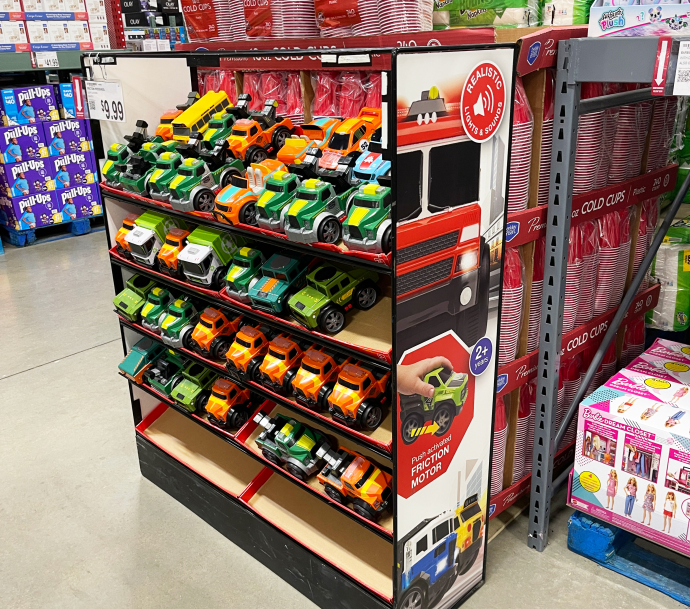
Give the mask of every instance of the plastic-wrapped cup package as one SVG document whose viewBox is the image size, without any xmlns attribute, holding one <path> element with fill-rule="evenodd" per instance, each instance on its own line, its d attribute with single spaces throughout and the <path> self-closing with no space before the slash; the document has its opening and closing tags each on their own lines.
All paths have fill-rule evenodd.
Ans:
<svg viewBox="0 0 690 609">
<path fill-rule="evenodd" d="M 508 428 L 504 402 L 501 396 L 496 398 L 496 410 L 494 422 L 493 450 L 491 468 L 491 484 L 490 495 L 493 496 L 501 492 L 503 485 L 503 474 L 505 463 L 505 457 Z"/>
<path fill-rule="evenodd" d="M 555 97 L 555 70 L 547 68 L 545 85 L 544 104 L 541 140 L 539 166 L 538 197 L 538 205 L 548 205 L 550 175 L 554 115 Z"/>
<path fill-rule="evenodd" d="M 304 112 L 302 92 L 300 76 L 300 72 L 288 72 L 287 79 L 287 109 L 285 117 L 291 120 L 294 125 L 300 125 L 304 123 Z"/>
<path fill-rule="evenodd" d="M 352 25 L 352 33 L 356 36 L 375 36 L 381 34 L 381 25 L 378 0 L 357 0 L 357 10 L 359 18 L 359 22 Z"/>
<path fill-rule="evenodd" d="M 237 0 L 220 0 L 222 1 L 212 3 L 212 10 L 194 16 L 194 22 L 198 24 L 204 21 L 204 36 L 200 37 L 193 26 L 191 21 L 186 21 L 186 30 L 190 41 L 195 42 L 225 42 L 237 40 L 233 28 L 233 19 L 236 14 L 240 16 L 244 25 L 244 10 L 242 0 L 237 3 Z"/>
<path fill-rule="evenodd" d="M 576 327 L 589 322 L 594 315 L 596 286 L 599 261 L 599 233 L 596 221 L 586 221 L 579 226 L 582 242 L 582 277 L 575 323 Z"/>
<path fill-rule="evenodd" d="M 636 104 L 636 126 L 634 136 L 634 144 L 631 149 L 626 178 L 630 179 L 643 173 L 641 165 L 651 118 L 652 106 L 652 102 L 647 101 Z"/>
<path fill-rule="evenodd" d="M 619 243 L 617 257 L 616 270 L 608 304 L 609 309 L 616 307 L 621 303 L 624 291 L 628 270 L 630 258 L 631 238 L 631 224 L 632 218 L 631 209 L 611 213 L 617 225 L 619 232 Z"/>
<path fill-rule="evenodd" d="M 579 120 L 573 180 L 573 193 L 578 194 L 590 191 L 594 188 L 596 170 L 600 159 L 603 142 L 604 120 L 604 110 L 581 116 Z M 586 99 L 603 96 L 603 87 L 601 83 L 583 83 L 581 87 L 581 98 Z"/>
<path fill-rule="evenodd" d="M 523 400 L 528 402 L 530 410 L 530 421 L 528 427 L 528 433 L 526 443 L 524 475 L 531 474 L 533 462 L 534 428 L 535 424 L 536 402 L 537 389 L 536 388 L 536 379 L 533 379 L 521 387 L 520 394 L 521 405 Z"/>
<path fill-rule="evenodd" d="M 578 354 L 573 357 L 568 359 L 561 367 L 561 373 L 563 376 L 564 396 L 563 417 L 564 419 L 568 409 L 574 400 L 581 384 L 582 357 Z M 577 417 L 573 417 L 560 444 L 559 449 L 568 445 L 574 441 L 577 433 Z"/>
<path fill-rule="evenodd" d="M 524 288 L 523 275 L 523 267 L 519 252 L 516 248 L 508 248 L 505 253 L 503 279 L 503 288 L 500 318 L 499 367 L 511 362 L 516 359 L 519 338 Z"/>
<path fill-rule="evenodd" d="M 531 419 L 531 413 L 529 399 L 523 400 L 523 392 L 521 389 L 518 413 L 518 417 L 516 423 L 516 432 L 512 484 L 518 482 L 525 474 L 525 468 L 526 454 L 532 447 L 528 445 L 529 430 Z"/>
<path fill-rule="evenodd" d="M 616 341 L 612 341 L 612 343 L 609 347 L 604 357 L 600 366 L 601 372 L 601 376 L 597 387 L 608 381 L 616 372 L 617 365 L 616 356 Z"/>
<path fill-rule="evenodd" d="M 609 184 L 617 183 L 625 180 L 628 176 L 628 170 L 629 162 L 634 160 L 633 149 L 637 146 L 637 128 L 638 130 L 637 120 L 638 112 L 635 104 L 620 106 L 616 131 L 613 140 L 610 165 L 609 170 Z M 623 90 L 631 90 L 631 85 L 625 85 Z M 632 85 L 633 89 L 637 85 Z"/>
<path fill-rule="evenodd" d="M 614 216 L 615 212 L 605 215 L 597 220 L 599 235 L 599 262 L 597 272 L 597 278 L 594 305 L 594 316 L 601 315 L 608 310 L 617 271 L 620 237 L 620 229 L 618 218 Z"/>
<path fill-rule="evenodd" d="M 345 72 L 340 75 L 340 79 L 337 98 L 339 106 L 338 115 L 347 118 L 357 117 L 364 106 L 366 95 L 364 83 L 365 74 L 361 72 Z"/>
<path fill-rule="evenodd" d="M 244 12 L 244 0 L 227 0 L 226 4 L 228 4 L 230 11 L 230 33 L 232 40 L 236 41 L 247 40 L 246 23 Z"/>
<path fill-rule="evenodd" d="M 312 85 L 314 93 L 312 112 L 313 117 L 330 117 L 338 115 L 337 93 L 338 89 L 338 74 L 334 72 L 320 71 L 312 74 Z"/>
<path fill-rule="evenodd" d="M 433 10 L 433 0 L 379 0 L 379 11 L 381 23 L 381 30 L 383 34 L 398 33 L 410 33 L 422 31 L 430 31 L 433 26 L 432 20 Z"/>
<path fill-rule="evenodd" d="M 632 277 L 635 277 L 640 267 L 642 261 L 647 252 L 647 213 L 645 207 L 641 206 L 640 218 L 633 260 L 633 266 Z M 638 294 L 648 288 L 648 279 L 646 274 L 638 290 Z"/>
<path fill-rule="evenodd" d="M 289 38 L 298 38 L 319 37 L 319 29 L 316 22 L 314 0 L 281 0 L 282 37 Z"/>
<path fill-rule="evenodd" d="M 368 80 L 366 84 L 366 97 L 365 106 L 369 108 L 380 108 L 382 104 L 382 78 L 381 73 L 374 72 L 369 73 Z"/>
<path fill-rule="evenodd" d="M 646 216 L 647 234 L 647 250 L 648 252 L 653 240 L 659 216 L 659 198 L 656 197 L 643 202 L 642 205 Z M 651 275 L 651 266 L 645 278 L 645 282 L 648 288 Z"/>
<path fill-rule="evenodd" d="M 542 237 L 535 241 L 533 260 L 533 266 L 528 326 L 527 352 L 530 353 L 539 348 L 540 323 L 545 260 L 545 237 Z"/>
<path fill-rule="evenodd" d="M 532 138 L 534 126 L 534 118 L 520 77 L 516 78 L 511 155 L 508 196 L 508 212 L 513 213 L 527 208 L 532 150 Z"/>
<path fill-rule="evenodd" d="M 620 364 L 622 368 L 627 366 L 644 352 L 645 342 L 645 323 L 644 316 L 637 318 L 626 325 Z"/>
<path fill-rule="evenodd" d="M 262 75 L 260 72 L 245 72 L 243 82 L 243 93 L 251 95 L 250 110 L 255 111 L 259 111 L 263 109 L 265 100 L 263 96 Z"/>
<path fill-rule="evenodd" d="M 602 188 L 608 185 L 613 143 L 617 128 L 619 115 L 619 108 L 616 107 L 605 110 L 604 115 L 603 140 L 598 164 L 594 181 L 594 189 Z M 621 88 L 620 83 L 604 83 L 602 88 L 604 96 L 620 92 Z"/>
<path fill-rule="evenodd" d="M 580 374 L 580 384 L 584 383 L 584 381 L 586 374 L 594 356 L 596 349 L 594 348 L 585 349 L 581 354 L 582 364 Z M 590 384 L 585 393 L 585 397 L 586 396 L 593 392 L 598 386 L 596 376 L 595 377 Z"/>
<path fill-rule="evenodd" d="M 583 263 L 582 235 L 579 226 L 575 226 L 570 229 L 565 295 L 563 321 L 563 332 L 569 332 L 574 328 L 578 310 L 580 292 L 581 288 Z"/>
<path fill-rule="evenodd" d="M 237 103 L 237 92 L 235 80 L 234 71 L 230 70 L 199 70 L 198 74 L 199 88 L 199 95 L 201 96 L 210 91 L 223 91 L 227 94 L 230 101 L 233 105 Z"/>
<path fill-rule="evenodd" d="M 557 395 L 556 414 L 556 429 L 558 429 L 564 417 L 565 403 L 565 395 L 564 380 L 562 372 L 563 364 L 559 373 L 559 378 Z"/>
<path fill-rule="evenodd" d="M 647 172 L 653 171 L 667 165 L 672 136 L 676 117 L 677 105 L 677 97 L 668 97 L 659 99 L 653 102 L 653 106 L 650 130 L 650 143 L 646 169 Z"/>
<path fill-rule="evenodd" d="M 287 74 L 284 72 L 272 72 L 262 72 L 261 77 L 262 93 L 265 100 L 273 99 L 278 102 L 277 110 L 278 116 L 284 116 L 287 112 Z"/>
</svg>

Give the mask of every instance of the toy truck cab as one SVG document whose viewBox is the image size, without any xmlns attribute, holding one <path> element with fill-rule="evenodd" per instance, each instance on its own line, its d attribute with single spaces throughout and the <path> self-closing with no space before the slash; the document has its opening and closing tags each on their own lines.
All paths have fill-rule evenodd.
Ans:
<svg viewBox="0 0 690 609">
<path fill-rule="evenodd" d="M 182 372 L 187 364 L 186 360 L 181 356 L 172 351 L 168 350 L 163 353 L 157 360 L 152 367 L 146 371 L 144 378 L 149 385 L 169 398 L 173 390 L 183 379 Z"/>
<path fill-rule="evenodd" d="M 144 276 L 135 274 L 127 280 L 125 289 L 114 297 L 113 302 L 118 313 L 130 321 L 135 323 L 139 320 L 140 313 L 145 304 L 146 298 L 148 294 L 156 285 L 152 279 Z"/>
<path fill-rule="evenodd" d="M 203 146 L 208 150 L 213 150 L 219 140 L 226 139 L 231 135 L 232 128 L 237 119 L 236 115 L 230 112 L 219 112 L 214 114 L 212 119 L 209 123 L 206 131 L 203 136 Z"/>
<path fill-rule="evenodd" d="M 249 292 L 249 288 L 259 280 L 259 276 L 260 270 L 265 261 L 264 255 L 259 250 L 247 247 L 241 247 L 235 254 L 229 267 L 225 280 L 225 290 L 228 296 L 240 302 L 246 303 L 250 303 Z"/>
<path fill-rule="evenodd" d="M 190 233 L 186 230 L 181 228 L 173 228 L 166 236 L 163 244 L 157 255 L 159 271 L 174 277 L 179 277 L 183 274 L 181 267 L 178 263 L 178 258 L 180 253 L 187 246 L 187 239 Z"/>
<path fill-rule="evenodd" d="M 219 310 L 208 307 L 201 314 L 198 323 L 194 329 L 190 341 L 192 347 L 202 355 L 224 360 L 227 352 L 240 326 L 242 319 L 241 315 L 226 314 Z"/>
<path fill-rule="evenodd" d="M 355 426 L 368 431 L 375 430 L 379 425 L 383 417 L 383 410 L 382 405 L 388 398 L 390 387 L 390 372 L 368 367 L 362 365 L 346 364 L 341 370 L 337 382 L 328 398 L 329 412 L 334 419 L 349 426 Z"/>
<path fill-rule="evenodd" d="M 310 346 L 309 342 L 296 340 L 282 333 L 273 339 L 269 344 L 268 350 L 259 368 L 257 380 L 270 389 L 280 394 L 289 394 L 292 382 L 298 371 L 303 354 Z"/>
<path fill-rule="evenodd" d="M 163 140 L 168 141 L 173 139 L 173 128 L 172 126 L 173 120 L 177 118 L 182 113 L 182 109 L 175 109 L 168 110 L 161 115 L 160 120 L 155 132 L 155 135 L 161 137 Z"/>
<path fill-rule="evenodd" d="M 362 153 L 357 157 L 352 174 L 353 180 L 361 182 L 376 183 L 379 176 L 386 175 L 391 169 L 391 162 L 388 160 L 384 160 L 382 154 L 378 152 L 367 151 Z"/>
<path fill-rule="evenodd" d="M 185 275 L 190 282 L 215 290 L 219 289 L 227 272 L 228 265 L 243 242 L 242 238 L 235 238 L 230 234 L 208 227 L 198 226 L 188 237 L 188 244 L 178 256 L 178 261 L 182 263 L 182 268 Z"/>
<path fill-rule="evenodd" d="M 390 216 L 390 212 L 392 201 L 391 188 L 377 185 L 378 184 L 365 184 L 360 186 L 356 192 L 347 216 L 343 224 L 343 241 L 349 249 L 360 251 L 389 253 L 391 249 L 392 235 L 392 226 Z"/>
<path fill-rule="evenodd" d="M 123 188 L 127 191 L 144 196 L 147 196 L 149 192 L 149 182 L 152 175 L 155 170 L 157 162 L 162 154 L 166 152 L 175 152 L 175 143 L 171 141 L 163 143 L 157 142 L 146 142 L 136 154 L 130 155 L 127 164 L 126 170 L 120 175 L 119 180 Z"/>
<path fill-rule="evenodd" d="M 126 258 L 131 258 L 131 254 L 129 244 L 126 240 L 126 236 L 136 225 L 136 220 L 140 214 L 133 213 L 127 215 L 124 219 L 122 225 L 115 236 L 116 248 L 117 253 Z"/>
<path fill-rule="evenodd" d="M 178 151 L 167 151 L 162 153 L 156 162 L 155 168 L 151 174 L 148 183 L 149 194 L 154 200 L 167 202 L 170 198 L 169 185 L 176 176 L 180 166 L 183 162 L 183 157 Z"/>
<path fill-rule="evenodd" d="M 278 150 L 277 159 L 288 165 L 298 163 L 303 159 L 310 147 L 314 146 L 318 148 L 322 148 L 326 146 L 334 129 L 341 123 L 343 119 L 339 117 L 319 117 L 306 124 L 301 125 L 302 135 L 293 135 L 286 139 L 285 144 Z"/>
<path fill-rule="evenodd" d="M 308 268 L 308 259 L 304 257 L 291 257 L 283 253 L 278 253 L 271 256 L 261 268 L 261 278 L 249 288 L 249 295 L 253 307 L 271 314 L 281 314 L 287 310 L 287 304 L 290 296 L 304 285 Z"/>
<path fill-rule="evenodd" d="M 175 402 L 189 411 L 200 415 L 204 412 L 211 393 L 210 389 L 216 379 L 216 375 L 212 370 L 207 368 L 196 362 L 190 362 L 182 372 L 183 380 L 176 386 L 171 395 Z"/>
<path fill-rule="evenodd" d="M 208 421 L 218 427 L 239 429 L 247 422 L 251 413 L 251 395 L 249 389 L 243 389 L 231 381 L 223 378 L 218 378 L 211 389 L 211 393 L 205 408 L 208 416 Z"/>
<path fill-rule="evenodd" d="M 128 159 L 132 153 L 131 149 L 126 144 L 114 143 L 109 147 L 106 157 L 106 161 L 103 166 L 102 172 L 105 184 L 111 188 L 122 189 L 120 182 L 120 176 L 126 171 Z"/>
<path fill-rule="evenodd" d="M 302 359 L 300 367 L 292 382 L 292 389 L 297 402 L 305 405 L 309 408 L 321 412 L 328 408 L 328 397 L 332 391 L 342 367 L 351 362 L 351 358 L 327 351 L 323 349 L 313 347 L 308 349 Z"/>
<path fill-rule="evenodd" d="M 155 287 L 148 293 L 146 303 L 141 312 L 141 322 L 144 327 L 158 334 L 160 333 L 160 324 L 173 297 L 167 289 L 160 287 Z"/>
<path fill-rule="evenodd" d="M 226 367 L 230 373 L 242 380 L 246 379 L 255 380 L 260 365 L 267 351 L 270 340 L 275 336 L 275 332 L 270 328 L 263 326 L 256 327 L 245 325 L 238 331 L 232 344 L 226 354 Z"/>
<path fill-rule="evenodd" d="M 458 576 L 455 561 L 458 518 L 449 510 L 436 517 L 424 520 L 398 542 L 398 555 L 400 559 L 398 588 L 400 592 L 399 607 L 431 608 L 452 586 Z"/>
<path fill-rule="evenodd" d="M 164 317 L 160 322 L 161 336 L 164 343 L 175 348 L 184 347 L 191 350 L 191 336 L 198 319 L 198 314 L 194 306 L 189 300 L 178 299 L 169 305 Z"/>
<path fill-rule="evenodd" d="M 260 411 L 254 416 L 254 421 L 264 428 L 256 441 L 264 457 L 275 465 L 280 466 L 284 463 L 288 472 L 300 480 L 305 481 L 314 473 L 319 470 L 323 461 L 317 453 L 329 451 L 330 446 L 323 435 L 298 421 L 281 415 L 272 418 Z"/>
<path fill-rule="evenodd" d="M 147 337 L 145 337 L 137 342 L 124 359 L 118 366 L 119 370 L 129 379 L 137 384 L 141 384 L 145 373 L 152 365 L 155 360 L 165 351 L 165 347 Z"/>
<path fill-rule="evenodd" d="M 288 305 L 294 318 L 309 329 L 319 329 L 323 332 L 333 334 L 340 332 L 346 323 L 345 313 L 353 307 L 363 310 L 371 309 L 376 303 L 380 292 L 377 284 L 378 276 L 375 272 L 363 269 L 353 269 L 347 272 L 331 264 L 323 264 L 307 275 L 307 286 L 290 298 Z"/>
<path fill-rule="evenodd" d="M 125 236 L 125 240 L 128 242 L 133 259 L 138 263 L 152 268 L 156 266 L 158 253 L 162 246 L 168 233 L 174 228 L 186 228 L 184 222 L 175 220 L 169 216 L 153 211 L 145 211 L 135 222 L 137 226 Z"/>
<path fill-rule="evenodd" d="M 475 562 L 482 546 L 485 520 L 484 514 L 478 502 L 478 495 L 474 494 L 465 500 L 462 508 L 456 509 L 456 523 L 457 545 L 459 552 L 457 558 L 457 569 L 458 575 L 463 575 L 470 569 Z"/>
<path fill-rule="evenodd" d="M 368 150 L 370 141 L 373 134 L 382 124 L 382 114 L 380 109 L 365 108 L 360 111 L 358 117 L 346 119 L 336 127 L 327 144 L 324 148 L 324 153 L 333 152 L 343 156 L 347 156 L 353 154 L 357 154 Z"/>
<path fill-rule="evenodd" d="M 338 503 L 345 504 L 349 499 L 353 504 L 353 509 L 358 515 L 375 522 L 391 507 L 392 493 L 392 476 L 379 468 L 373 463 L 358 453 L 342 447 L 338 451 L 330 450 L 321 455 L 327 464 L 317 477 L 320 483 L 324 485 L 324 493 Z"/>
<path fill-rule="evenodd" d="M 425 374 L 424 381 L 434 387 L 434 396 L 429 398 L 418 395 L 400 396 L 401 433 L 404 444 L 412 444 L 425 430 L 425 424 L 432 421 L 435 428 L 434 434 L 440 437 L 445 435 L 449 430 L 455 417 L 461 413 L 468 393 L 468 375 L 464 373 L 457 373 L 442 367 Z"/>
<path fill-rule="evenodd" d="M 281 220 L 282 212 L 294 199 L 301 182 L 298 176 L 284 171 L 276 171 L 271 177 L 266 180 L 265 188 L 256 204 L 256 222 L 262 228 L 276 232 L 284 232 Z"/>
</svg>

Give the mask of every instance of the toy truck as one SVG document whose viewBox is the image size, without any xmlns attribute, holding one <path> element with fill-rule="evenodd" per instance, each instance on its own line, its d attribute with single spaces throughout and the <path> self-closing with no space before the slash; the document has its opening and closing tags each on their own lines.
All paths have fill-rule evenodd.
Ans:
<svg viewBox="0 0 690 609">
<path fill-rule="evenodd" d="M 381 153 L 369 150 L 360 154 L 357 158 L 352 174 L 353 179 L 361 182 L 376 183 L 379 176 L 385 175 L 391 171 L 391 162 L 388 160 L 384 160 Z"/>
<path fill-rule="evenodd" d="M 192 348 L 204 356 L 224 360 L 227 352 L 238 330 L 243 319 L 241 315 L 227 314 L 219 310 L 209 307 L 202 312 L 198 322 L 192 333 L 190 341 Z"/>
<path fill-rule="evenodd" d="M 227 295 L 236 300 L 248 304 L 251 302 L 249 296 L 249 288 L 259 280 L 260 269 L 265 262 L 264 254 L 259 250 L 247 247 L 243 247 L 238 249 L 233 258 L 228 270 L 225 280 L 225 291 Z"/>
<path fill-rule="evenodd" d="M 126 235 L 125 239 L 129 245 L 132 256 L 137 263 L 153 268 L 157 266 L 157 255 L 163 245 L 167 234 L 174 228 L 187 228 L 184 222 L 155 211 L 146 211 L 136 219 L 136 227 Z"/>
<path fill-rule="evenodd" d="M 165 347 L 147 337 L 140 340 L 134 345 L 125 358 L 118 366 L 119 370 L 129 379 L 138 384 L 142 383 L 143 377 L 146 371 L 150 369 L 156 359 L 165 351 Z"/>
<path fill-rule="evenodd" d="M 289 240 L 301 243 L 309 243 L 320 242 L 333 244 L 339 241 L 341 237 L 341 221 L 345 216 L 351 200 L 354 196 L 354 187 L 337 196 L 332 184 L 313 178 L 303 182 L 298 190 L 294 201 L 286 208 L 283 224 L 285 232 Z"/>
<path fill-rule="evenodd" d="M 293 293 L 302 288 L 305 283 L 308 270 L 308 259 L 304 257 L 292 257 L 283 253 L 272 255 L 261 268 L 261 279 L 249 287 L 249 291 L 252 307 L 273 314 L 280 314 L 287 311 L 287 304 L 290 297 Z"/>
<path fill-rule="evenodd" d="M 285 143 L 281 149 L 277 152 L 277 159 L 288 165 L 295 164 L 299 164 L 304 157 L 310 147 L 324 148 L 327 144 L 334 129 L 339 126 L 343 119 L 339 117 L 321 117 L 315 119 L 308 123 L 301 126 L 302 135 L 293 135 L 286 139 Z"/>
<path fill-rule="evenodd" d="M 429 398 L 418 395 L 400 395 L 400 405 L 401 433 L 404 444 L 412 444 L 425 430 L 425 424 L 432 421 L 435 428 L 434 435 L 443 436 L 448 432 L 455 417 L 460 414 L 468 394 L 468 375 L 464 373 L 457 373 L 442 367 L 425 374 L 424 381 L 434 387 L 434 396 Z"/>
<path fill-rule="evenodd" d="M 456 544 L 459 552 L 457 558 L 457 575 L 463 575 L 468 572 L 476 560 L 483 543 L 485 517 L 478 501 L 478 493 L 468 497 L 464 502 L 462 508 L 456 509 L 456 531 L 457 537 Z"/>
<path fill-rule="evenodd" d="M 237 333 L 233 342 L 226 354 L 226 367 L 231 374 L 241 380 L 256 380 L 259 368 L 268 349 L 269 343 L 276 334 L 272 329 L 265 326 L 256 327 L 244 325 Z"/>
<path fill-rule="evenodd" d="M 373 184 L 366 184 L 359 187 L 355 194 L 347 216 L 342 226 L 342 239 L 346 246 L 352 250 L 379 253 L 390 253 L 392 244 L 392 226 L 390 216 L 392 197 L 390 188 Z"/>
<path fill-rule="evenodd" d="M 148 293 L 146 303 L 141 312 L 141 324 L 150 331 L 160 334 L 160 322 L 164 319 L 165 313 L 169 305 L 173 298 L 169 291 L 162 287 L 155 287 Z"/>
<path fill-rule="evenodd" d="M 194 132 L 205 132 L 212 117 L 219 112 L 223 112 L 232 107 L 227 95 L 224 91 L 209 91 L 193 103 L 174 119 L 172 123 L 173 139 L 185 143 Z"/>
<path fill-rule="evenodd" d="M 140 214 L 133 213 L 127 215 L 124 219 L 122 225 L 115 236 L 116 250 L 118 254 L 126 258 L 131 259 L 131 253 L 129 244 L 126 240 L 126 236 L 130 231 L 134 229 L 136 221 Z"/>
<path fill-rule="evenodd" d="M 144 375 L 144 379 L 148 384 L 166 397 L 170 397 L 174 388 L 184 379 L 182 372 L 188 363 L 182 356 L 170 350 L 162 354 L 151 368 L 148 369 Z"/>
<path fill-rule="evenodd" d="M 283 212 L 295 198 L 297 190 L 301 183 L 298 176 L 284 171 L 277 171 L 266 181 L 264 190 L 256 204 L 256 220 L 259 227 L 283 234 L 284 230 L 282 223 Z"/>
<path fill-rule="evenodd" d="M 212 120 L 208 123 L 208 127 L 203 136 L 203 146 L 208 150 L 213 150 L 220 140 L 226 140 L 231 134 L 233 126 L 237 119 L 237 115 L 227 111 L 214 114 Z"/>
<path fill-rule="evenodd" d="M 278 116 L 276 111 L 278 103 L 273 98 L 265 101 L 264 109 L 260 112 L 251 112 L 250 117 L 237 120 L 232 129 L 231 134 L 227 139 L 231 151 L 235 158 L 243 160 L 248 164 L 259 163 L 266 159 L 268 155 L 281 149 L 292 132 L 294 128 L 290 119 Z M 251 102 L 251 96 L 243 93 L 239 102 Z"/>
<path fill-rule="evenodd" d="M 155 200 L 167 202 L 170 198 L 169 185 L 177 175 L 179 169 L 183 162 L 183 157 L 178 151 L 166 151 L 161 154 L 157 161 L 148 181 L 148 189 L 150 197 Z"/>
<path fill-rule="evenodd" d="M 181 228 L 173 228 L 166 236 L 163 244 L 157 255 L 158 269 L 159 271 L 172 277 L 180 278 L 183 275 L 181 266 L 178 262 L 179 255 L 187 245 L 188 241 L 189 231 Z"/>
<path fill-rule="evenodd" d="M 292 390 L 297 402 L 304 405 L 313 410 L 320 412 L 328 408 L 328 397 L 332 391 L 342 367 L 346 364 L 351 362 L 351 359 L 318 347 L 312 347 L 306 351 L 296 375 L 292 381 Z"/>
<path fill-rule="evenodd" d="M 379 425 L 383 417 L 383 410 L 382 406 L 389 398 L 391 372 L 367 367 L 363 365 L 346 364 L 342 369 L 332 392 L 328 397 L 329 412 L 334 419 L 349 426 L 358 427 L 367 431 L 374 431 Z"/>
<path fill-rule="evenodd" d="M 126 144 L 114 143 L 109 148 L 106 156 L 106 160 L 103 166 L 102 173 L 105 184 L 111 188 L 122 189 L 120 182 L 120 176 L 126 171 L 128 160 L 132 152 Z"/>
<path fill-rule="evenodd" d="M 290 394 L 292 382 L 298 371 L 304 352 L 310 347 L 310 343 L 306 341 L 298 341 L 282 333 L 273 339 L 269 344 L 268 350 L 259 368 L 257 375 L 257 380 L 266 387 L 279 394 Z"/>
<path fill-rule="evenodd" d="M 373 135 L 382 125 L 382 114 L 380 109 L 365 108 L 360 111 L 358 117 L 347 119 L 337 126 L 323 150 L 325 155 L 328 152 L 334 152 L 344 156 L 352 155 L 357 157 L 360 153 L 368 150 L 370 141 Z"/>
<path fill-rule="evenodd" d="M 113 301 L 117 311 L 120 315 L 132 322 L 136 323 L 139 319 L 141 311 L 145 304 L 148 293 L 156 286 L 155 282 L 150 278 L 140 275 L 135 274 L 127 280 L 125 289 L 116 295 Z"/>
<path fill-rule="evenodd" d="M 251 395 L 249 389 L 243 389 L 231 381 L 223 378 L 217 378 L 211 390 L 211 394 L 205 407 L 209 422 L 223 429 L 230 428 L 239 429 L 247 422 L 251 413 Z"/>
<path fill-rule="evenodd" d="M 335 334 L 342 330 L 346 320 L 345 313 L 353 307 L 363 310 L 371 309 L 377 302 L 380 292 L 377 285 L 378 275 L 373 271 L 362 269 L 353 269 L 347 272 L 332 264 L 322 264 L 307 275 L 307 286 L 290 298 L 288 305 L 294 318 L 311 330 L 319 329 L 324 333 Z"/>
<path fill-rule="evenodd" d="M 245 243 L 243 239 L 210 227 L 198 226 L 188 237 L 188 244 L 178 256 L 178 261 L 182 263 L 182 267 L 185 277 L 191 282 L 213 290 L 219 290 L 227 273 L 228 266 L 237 250 Z"/>
<path fill-rule="evenodd" d="M 375 522 L 392 506 L 392 476 L 361 455 L 343 447 L 336 451 L 331 449 L 318 454 L 328 463 L 317 476 L 318 481 L 323 484 L 325 494 L 338 503 L 343 504 L 349 501 L 353 503 L 353 509 L 358 515 Z"/>
<path fill-rule="evenodd" d="M 120 175 L 119 179 L 120 183 L 124 190 L 147 197 L 149 193 L 149 181 L 156 168 L 156 163 L 164 152 L 175 152 L 175 143 L 171 141 L 163 143 L 157 142 L 148 142 L 144 143 L 138 153 L 131 155 L 128 160 L 126 170 Z"/>
<path fill-rule="evenodd" d="M 178 299 L 169 305 L 164 317 L 160 323 L 161 337 L 164 343 L 175 348 L 184 347 L 188 349 L 192 349 L 191 340 L 191 336 L 194 328 L 198 320 L 198 314 L 194 306 L 189 300 Z"/>
<path fill-rule="evenodd" d="M 175 109 L 173 110 L 168 110 L 159 118 L 159 124 L 156 129 L 155 135 L 160 137 L 165 141 L 169 141 L 173 139 L 172 129 L 173 130 L 172 124 L 173 120 L 179 116 L 183 110 Z"/>
<path fill-rule="evenodd" d="M 305 481 L 314 473 L 319 470 L 323 460 L 316 453 L 327 451 L 331 448 L 325 436 L 294 419 L 281 415 L 272 418 L 260 411 L 255 416 L 253 420 L 264 428 L 256 441 L 264 457 L 273 464 L 280 467 L 284 463 L 288 472 L 300 480 Z"/>
<path fill-rule="evenodd" d="M 286 170 L 285 166 L 281 162 L 271 159 L 266 159 L 260 163 L 254 163 L 247 170 L 246 178 L 234 176 L 230 185 L 221 190 L 216 196 L 213 213 L 215 218 L 221 222 L 232 225 L 240 223 L 251 225 L 257 225 L 257 214 L 256 203 L 264 189 L 265 180 L 279 170 Z"/>
<path fill-rule="evenodd" d="M 205 408 L 211 394 L 210 390 L 216 379 L 216 375 L 212 370 L 207 368 L 196 362 L 190 362 L 182 372 L 183 380 L 176 386 L 171 395 L 175 402 L 190 412 L 195 413 L 200 415 L 205 412 Z"/>
</svg>

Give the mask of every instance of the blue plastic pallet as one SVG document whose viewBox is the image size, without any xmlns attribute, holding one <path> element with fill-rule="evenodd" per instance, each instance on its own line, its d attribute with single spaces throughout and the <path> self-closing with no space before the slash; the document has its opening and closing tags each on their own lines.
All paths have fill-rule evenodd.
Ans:
<svg viewBox="0 0 690 609">
<path fill-rule="evenodd" d="M 568 546 L 570 550 L 592 560 L 600 565 L 659 591 L 690 607 L 690 569 L 665 558 L 635 544 L 636 535 L 612 525 L 592 518 L 579 512 L 575 512 L 569 521 Z"/>
<path fill-rule="evenodd" d="M 41 231 L 44 228 L 53 228 L 57 226 L 69 226 L 69 232 L 64 234 L 56 235 L 46 239 L 42 239 L 41 242 L 51 241 L 61 239 L 72 236 L 77 236 L 90 233 L 92 230 L 90 218 L 82 218 L 73 221 L 44 227 L 40 227 L 36 229 L 18 230 L 5 226 L 3 236 L 9 243 L 17 247 L 24 247 L 32 244 L 37 241 L 37 231 Z M 4 253 L 0 242 L 0 254 Z"/>
</svg>

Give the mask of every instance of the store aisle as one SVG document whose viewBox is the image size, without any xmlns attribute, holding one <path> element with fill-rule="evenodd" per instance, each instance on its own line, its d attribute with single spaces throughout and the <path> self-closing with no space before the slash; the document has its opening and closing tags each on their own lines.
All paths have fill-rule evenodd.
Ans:
<svg viewBox="0 0 690 609">
<path fill-rule="evenodd" d="M 117 609 L 274 608 L 278 598 L 281 609 L 309 609 L 314 606 L 288 585 L 140 475 L 126 384 L 115 372 L 122 355 L 118 326 L 112 311 L 112 285 L 103 232 L 17 250 L 10 247 L 0 261 L 0 308 L 3 318 L 0 357 L 0 576 L 0 607 L 11 609 Z M 569 552 L 564 544 L 569 510 L 555 508 L 563 503 L 562 497 L 555 503 L 549 549 L 541 555 L 525 547 L 526 515 L 522 515 L 490 544 L 488 554 L 488 583 L 464 606 L 468 608 L 574 607 L 581 604 L 583 589 L 596 600 L 593 604 L 611 609 L 642 606 L 652 609 L 682 605 Z"/>
</svg>

